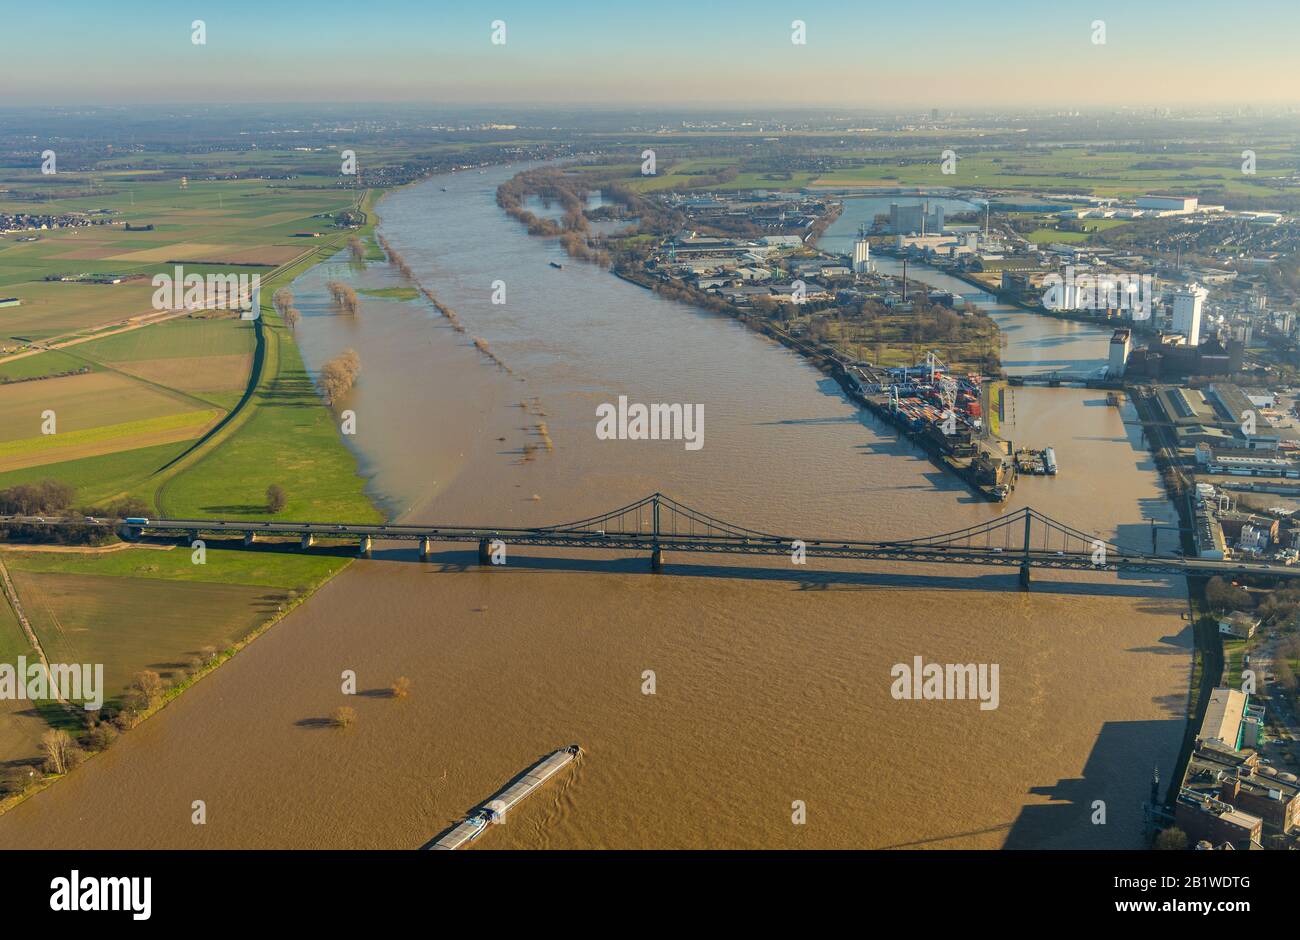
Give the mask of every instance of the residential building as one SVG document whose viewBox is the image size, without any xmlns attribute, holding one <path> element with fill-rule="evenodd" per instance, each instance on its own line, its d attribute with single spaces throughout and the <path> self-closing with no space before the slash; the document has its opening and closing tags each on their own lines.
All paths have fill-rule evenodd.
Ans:
<svg viewBox="0 0 1300 940">
<path fill-rule="evenodd" d="M 1220 634 L 1243 639 L 1248 639 L 1253 636 L 1259 624 L 1258 619 L 1249 614 L 1239 611 L 1234 611 L 1219 618 L 1218 624 Z"/>
</svg>

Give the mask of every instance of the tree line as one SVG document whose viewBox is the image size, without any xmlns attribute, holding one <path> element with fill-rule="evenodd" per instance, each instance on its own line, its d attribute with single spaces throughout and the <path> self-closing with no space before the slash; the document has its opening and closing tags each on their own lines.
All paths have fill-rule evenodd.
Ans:
<svg viewBox="0 0 1300 940">
<path fill-rule="evenodd" d="M 87 516 L 97 519 L 115 520 L 133 516 L 147 515 L 150 511 L 149 505 L 139 499 L 129 498 L 102 505 L 77 504 L 75 487 L 58 480 L 45 479 L 36 483 L 16 485 L 0 491 L 0 515 L 35 516 L 68 520 L 83 524 L 51 526 L 17 523 L 0 523 L 0 538 L 12 541 L 76 545 L 81 544 L 100 544 L 112 540 L 115 536 L 111 528 L 83 522 Z"/>
</svg>

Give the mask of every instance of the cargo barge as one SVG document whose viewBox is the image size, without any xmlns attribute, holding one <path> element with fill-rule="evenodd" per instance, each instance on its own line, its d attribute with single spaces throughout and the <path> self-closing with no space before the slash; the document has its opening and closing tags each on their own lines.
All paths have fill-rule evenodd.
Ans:
<svg viewBox="0 0 1300 940">
<path fill-rule="evenodd" d="M 430 847 L 435 850 L 453 850 L 461 848 L 480 837 L 491 824 L 504 822 L 507 813 L 544 784 L 548 780 L 575 760 L 582 752 L 578 744 L 574 744 L 547 755 L 497 795 L 469 814 L 467 818 L 436 839 Z"/>
<path fill-rule="evenodd" d="M 1014 458 L 1017 472 L 1032 475 L 1046 475 L 1053 476 L 1057 474 L 1058 468 L 1054 448 L 1049 447 L 1042 450 L 1038 450 L 1027 448 L 1017 451 Z"/>
</svg>

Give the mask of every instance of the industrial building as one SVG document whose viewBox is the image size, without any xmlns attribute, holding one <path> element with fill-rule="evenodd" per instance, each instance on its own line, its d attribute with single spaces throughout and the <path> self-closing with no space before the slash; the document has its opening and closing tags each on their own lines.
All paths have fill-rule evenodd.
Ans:
<svg viewBox="0 0 1300 940">
<path fill-rule="evenodd" d="M 941 234 L 944 230 L 944 210 L 942 205 L 936 204 L 932 210 L 927 202 L 909 206 L 901 206 L 896 203 L 891 203 L 889 213 L 889 233 L 902 235 L 925 234 Z"/>
<path fill-rule="evenodd" d="M 1107 376 L 1113 379 L 1121 378 L 1124 374 L 1131 346 L 1131 331 L 1127 329 L 1116 329 L 1110 340 Z"/>
<path fill-rule="evenodd" d="M 1204 464 L 1221 451 L 1237 451 L 1234 457 L 1242 457 L 1241 451 L 1266 451 L 1271 453 L 1251 456 L 1260 457 L 1275 457 L 1283 435 L 1239 387 L 1231 383 L 1211 383 L 1204 390 L 1170 385 L 1155 387 L 1155 398 L 1165 421 L 1169 423 L 1180 448 L 1197 450 L 1198 459 Z M 1266 462 L 1257 464 L 1260 470 L 1270 465 Z M 1288 430 L 1286 437 L 1294 436 Z"/>
<path fill-rule="evenodd" d="M 1228 688 L 1216 688 L 1211 694 L 1204 718 L 1196 739 L 1198 745 L 1212 741 L 1217 741 L 1235 750 L 1241 746 L 1242 726 L 1248 703 L 1248 696 L 1243 692 Z"/>
<path fill-rule="evenodd" d="M 1251 747 L 1236 748 L 1217 740 L 1198 741 L 1189 763 L 1176 806 L 1175 820 L 1192 840 L 1206 840 L 1215 845 L 1228 842 L 1238 849 L 1269 847 L 1280 848 L 1294 844 L 1300 828 L 1300 783 L 1294 774 L 1278 770 L 1261 760 Z"/>
<path fill-rule="evenodd" d="M 1191 213 L 1197 210 L 1199 201 L 1198 197 L 1167 196 L 1145 195 L 1136 198 L 1135 203 L 1139 209 L 1178 213 Z"/>
<path fill-rule="evenodd" d="M 864 229 L 860 229 L 853 248 L 852 270 L 853 274 L 864 274 L 870 271 L 870 245 Z"/>
<path fill-rule="evenodd" d="M 1189 840 L 1208 842 L 1215 846 L 1229 845 L 1235 849 L 1244 850 L 1262 848 L 1262 821 L 1259 817 L 1243 812 L 1207 793 L 1195 790 L 1184 790 L 1179 793 L 1175 807 L 1175 823 L 1187 836 Z"/>
<path fill-rule="evenodd" d="M 1172 293 L 1172 330 L 1186 339 L 1187 346 L 1196 347 L 1200 342 L 1200 329 L 1204 302 L 1209 292 L 1197 284 L 1193 283 Z"/>
</svg>

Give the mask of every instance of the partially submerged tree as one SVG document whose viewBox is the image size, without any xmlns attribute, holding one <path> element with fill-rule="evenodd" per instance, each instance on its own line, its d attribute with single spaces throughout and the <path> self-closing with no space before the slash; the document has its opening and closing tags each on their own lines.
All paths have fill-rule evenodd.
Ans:
<svg viewBox="0 0 1300 940">
<path fill-rule="evenodd" d="M 321 370 L 319 382 L 328 404 L 334 405 L 346 395 L 353 385 L 360 370 L 359 357 L 354 350 L 349 349 L 327 362 Z"/>
<path fill-rule="evenodd" d="M 339 281 L 333 280 L 326 283 L 334 302 L 340 309 L 349 314 L 356 314 L 359 308 L 359 301 L 355 290 L 350 286 Z"/>
</svg>

